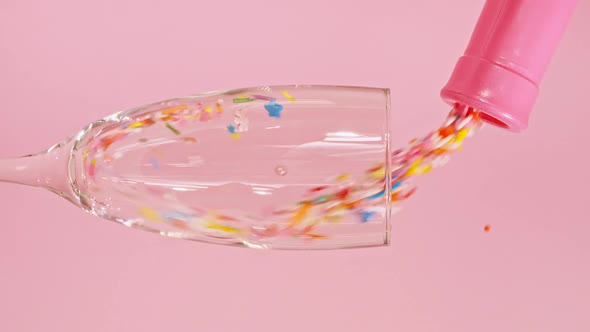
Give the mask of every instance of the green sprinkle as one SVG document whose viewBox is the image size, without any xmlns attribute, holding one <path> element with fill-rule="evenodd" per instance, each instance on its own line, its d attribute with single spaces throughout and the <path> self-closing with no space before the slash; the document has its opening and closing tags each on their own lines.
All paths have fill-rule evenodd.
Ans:
<svg viewBox="0 0 590 332">
<path fill-rule="evenodd" d="M 169 129 L 175 134 L 177 135 L 181 135 L 180 131 L 179 131 L 171 125 L 168 123 L 166 123 L 165 126 Z"/>
<path fill-rule="evenodd" d="M 235 103 L 243 103 L 250 102 L 254 101 L 254 99 L 248 98 L 234 98 L 233 101 Z"/>
</svg>

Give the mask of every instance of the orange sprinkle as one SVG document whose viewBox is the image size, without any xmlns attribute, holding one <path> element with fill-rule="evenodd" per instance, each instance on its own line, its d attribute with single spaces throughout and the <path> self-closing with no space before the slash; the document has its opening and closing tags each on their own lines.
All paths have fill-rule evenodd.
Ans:
<svg viewBox="0 0 590 332">
<path fill-rule="evenodd" d="M 308 233 L 310 234 L 306 234 L 304 235 L 310 238 L 317 239 L 322 239 L 327 238 L 327 236 L 318 234 Z"/>
<path fill-rule="evenodd" d="M 491 230 L 491 226 L 488 224 L 484 226 L 484 230 L 485 232 L 489 232 Z"/>
<path fill-rule="evenodd" d="M 344 207 L 348 209 L 352 209 L 357 206 L 357 205 L 361 203 L 361 200 L 356 200 L 358 201 L 349 202 L 343 205 Z"/>
<path fill-rule="evenodd" d="M 160 112 L 164 115 L 173 115 L 180 111 L 187 109 L 187 106 L 185 105 L 181 105 L 179 106 L 171 107 L 163 110 Z"/>
<path fill-rule="evenodd" d="M 186 142 L 188 142 L 195 143 L 199 141 L 196 138 L 192 137 L 183 137 L 182 140 Z"/>
<path fill-rule="evenodd" d="M 308 212 L 311 207 L 311 203 L 307 202 L 303 204 L 303 205 L 291 219 L 291 223 L 292 225 L 296 224 L 300 222 L 307 216 Z"/>
<path fill-rule="evenodd" d="M 122 133 L 118 133 L 111 136 L 105 138 L 102 142 L 102 146 L 104 151 L 106 151 L 121 135 L 122 137 Z"/>
<path fill-rule="evenodd" d="M 439 132 L 440 136 L 444 138 L 445 138 L 451 135 L 455 132 L 455 128 L 452 126 L 448 126 L 448 127 L 440 129 Z"/>
<path fill-rule="evenodd" d="M 223 109 L 220 101 L 217 102 L 216 105 L 218 113 L 223 113 Z"/>
<path fill-rule="evenodd" d="M 481 117 L 479 112 L 475 112 L 472 117 L 474 122 L 476 122 L 477 123 L 481 121 Z"/>
<path fill-rule="evenodd" d="M 186 222 L 181 220 L 174 220 L 170 223 L 175 227 L 181 229 L 188 229 L 188 226 Z"/>
</svg>

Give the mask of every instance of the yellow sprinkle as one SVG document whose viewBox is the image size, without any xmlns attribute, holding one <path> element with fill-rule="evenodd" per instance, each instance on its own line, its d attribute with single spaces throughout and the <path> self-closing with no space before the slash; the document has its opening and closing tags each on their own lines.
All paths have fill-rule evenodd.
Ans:
<svg viewBox="0 0 590 332">
<path fill-rule="evenodd" d="M 418 165 L 420 166 L 415 166 L 410 168 L 407 173 L 407 175 L 420 175 L 429 173 L 432 169 L 432 166 L 430 165 Z"/>
<path fill-rule="evenodd" d="M 340 181 L 345 180 L 351 177 L 351 174 L 342 174 L 343 175 L 339 175 L 336 179 Z"/>
<path fill-rule="evenodd" d="M 341 221 L 342 219 L 342 217 L 337 215 L 330 215 L 332 216 L 328 216 L 324 217 L 324 220 L 327 222 L 333 223 L 337 223 Z"/>
<path fill-rule="evenodd" d="M 286 91 L 283 91 L 282 93 L 284 97 L 288 99 L 289 101 L 294 102 L 295 100 L 295 98 Z"/>
<path fill-rule="evenodd" d="M 385 169 L 383 168 L 376 170 L 371 173 L 372 176 L 377 179 L 381 179 L 385 177 Z"/>
<path fill-rule="evenodd" d="M 82 159 L 85 160 L 87 157 L 89 152 L 88 148 L 85 148 L 83 151 L 82 155 Z"/>
<path fill-rule="evenodd" d="M 239 139 L 241 138 L 241 134 L 239 133 L 235 133 L 231 134 L 231 137 L 234 139 Z"/>
<path fill-rule="evenodd" d="M 142 121 L 138 121 L 133 123 L 128 127 L 132 129 L 137 128 L 144 126 L 144 123 Z"/>
<path fill-rule="evenodd" d="M 152 221 L 161 222 L 160 218 L 159 217 L 159 213 L 156 211 L 150 208 L 145 207 L 140 209 L 140 214 L 145 218 Z"/>
<path fill-rule="evenodd" d="M 461 129 L 457 134 L 454 140 L 457 143 L 461 143 L 466 138 L 469 133 L 469 130 L 464 128 L 465 129 Z"/>
<path fill-rule="evenodd" d="M 421 174 L 425 174 L 429 173 L 432 169 L 433 168 L 432 165 L 428 165 L 420 167 L 419 172 L 420 170 Z"/>
<path fill-rule="evenodd" d="M 97 163 L 96 159 L 92 159 L 94 160 L 91 160 L 91 165 L 96 165 Z"/>
<path fill-rule="evenodd" d="M 212 108 L 210 106 L 206 106 L 205 108 L 205 112 L 210 113 L 212 113 Z"/>
<path fill-rule="evenodd" d="M 224 225 L 211 221 L 207 223 L 207 228 L 217 230 L 228 233 L 236 234 L 240 232 L 239 229 L 229 226 Z"/>
<path fill-rule="evenodd" d="M 411 164 L 407 171 L 406 175 L 414 175 L 419 173 L 419 167 L 422 160 L 423 159 L 419 158 Z"/>
</svg>

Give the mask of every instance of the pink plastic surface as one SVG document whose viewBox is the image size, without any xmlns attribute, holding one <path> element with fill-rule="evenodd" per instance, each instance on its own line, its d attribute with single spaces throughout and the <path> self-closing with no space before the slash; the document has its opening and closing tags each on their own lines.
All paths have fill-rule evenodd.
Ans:
<svg viewBox="0 0 590 332">
<path fill-rule="evenodd" d="M 441 97 L 450 104 L 458 102 L 474 107 L 484 112 L 489 116 L 488 121 L 514 131 L 520 131 L 527 128 L 530 115 L 538 95 L 540 83 L 565 30 L 578 0 L 487 0 L 463 57 L 459 59 L 447 85 L 442 90 Z"/>
</svg>

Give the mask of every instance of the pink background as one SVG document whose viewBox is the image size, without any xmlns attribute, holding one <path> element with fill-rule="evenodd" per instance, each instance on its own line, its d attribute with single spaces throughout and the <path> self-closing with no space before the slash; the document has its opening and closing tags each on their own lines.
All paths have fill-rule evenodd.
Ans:
<svg viewBox="0 0 590 332">
<path fill-rule="evenodd" d="M 590 2 L 582 1 L 544 81 L 528 132 L 518 135 L 489 127 L 467 143 L 464 152 L 456 156 L 449 166 L 421 179 L 419 192 L 395 218 L 392 246 L 372 249 L 313 252 L 256 251 L 173 240 L 116 225 L 90 216 L 60 198 L 42 190 L 7 184 L 0 185 L 3 215 L 0 236 L 0 331 L 225 331 L 344 331 L 589 331 L 590 293 L 588 191 L 590 180 L 588 169 L 588 78 L 590 74 Z M 380 86 L 392 88 L 395 123 L 394 137 L 398 145 L 439 125 L 448 109 L 437 96 L 468 39 L 484 0 L 356 1 L 346 5 L 339 1 L 199 1 L 179 0 L 157 1 L 121 0 L 84 1 L 1 0 L 0 5 L 0 36 L 1 156 L 13 156 L 41 150 L 97 118 L 144 103 L 197 92 L 262 84 L 309 83 Z M 493 226 L 489 233 L 482 232 L 485 224 Z"/>
</svg>

